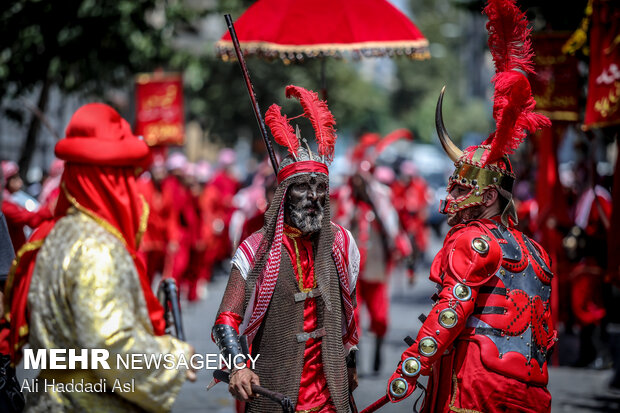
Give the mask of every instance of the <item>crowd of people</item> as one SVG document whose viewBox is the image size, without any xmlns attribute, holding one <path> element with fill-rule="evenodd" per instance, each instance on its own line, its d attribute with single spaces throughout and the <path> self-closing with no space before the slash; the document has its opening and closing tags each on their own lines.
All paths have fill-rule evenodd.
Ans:
<svg viewBox="0 0 620 413">
<path fill-rule="evenodd" d="M 233 254 L 244 240 L 264 227 L 266 213 L 277 191 L 278 183 L 267 159 L 257 163 L 247 176 L 240 176 L 235 150 L 228 148 L 221 149 L 212 165 L 205 161 L 190 163 L 180 148 L 151 148 L 144 169 L 137 169 L 135 191 L 148 207 L 148 218 L 136 254 L 144 261 L 147 284 L 154 289 L 161 278 L 173 278 L 189 303 L 203 298 L 214 273 L 226 275 Z M 342 184 L 328 188 L 332 221 L 349 230 L 359 252 L 355 297 L 357 305 L 353 311 L 358 336 L 364 334 L 360 314 L 366 306 L 369 329 L 375 339 L 373 372 L 380 372 L 382 363 L 382 346 L 389 324 L 389 283 L 392 272 L 398 267 L 413 284 L 416 270 L 429 245 L 428 210 L 431 206 L 428 186 L 412 161 L 402 158 L 390 166 L 378 161 L 386 142 L 393 143 L 392 137 L 369 133 L 360 137 L 357 144 L 347 152 L 348 175 L 336 180 Z M 606 187 L 585 185 L 565 213 L 565 221 L 557 225 L 561 247 L 557 256 L 560 304 L 556 318 L 569 332 L 575 330 L 579 336 L 578 357 L 568 361 L 577 366 L 603 367 L 611 365 L 613 354 L 608 349 L 615 344 L 606 328 L 614 322 L 614 294 L 602 287 L 606 284 L 607 233 L 611 212 L 611 196 Z M 2 209 L 15 254 L 25 245 L 33 230 L 54 218 L 54 212 L 70 178 L 65 172 L 65 161 L 57 159 L 51 165 L 48 175 L 39 186 L 40 194 L 26 192 L 17 164 L 11 160 L 1 162 L 4 180 Z M 538 204 L 526 191 L 517 191 L 515 212 L 521 230 L 540 241 L 541 234 Z M 398 139 L 412 139 L 407 133 Z"/>
</svg>

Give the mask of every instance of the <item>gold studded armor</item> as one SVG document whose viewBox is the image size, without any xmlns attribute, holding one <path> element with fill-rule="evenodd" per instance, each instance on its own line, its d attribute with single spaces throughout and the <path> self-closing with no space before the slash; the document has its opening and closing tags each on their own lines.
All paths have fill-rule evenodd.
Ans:
<svg viewBox="0 0 620 413">
<path fill-rule="evenodd" d="M 486 369 L 522 385 L 544 388 L 548 380 L 546 360 L 547 353 L 554 342 L 554 334 L 550 320 L 549 304 L 551 275 L 546 256 L 540 247 L 521 233 L 494 220 L 479 220 L 455 226 L 446 239 L 431 268 L 431 280 L 438 283 L 439 298 L 424 322 L 413 345 L 402 354 L 401 363 L 388 383 L 388 396 L 393 403 L 402 400 L 413 392 L 419 375 L 429 375 L 434 367 L 450 366 L 450 362 L 437 362 L 443 356 L 460 362 L 468 357 L 475 357 Z M 455 370 L 436 374 L 460 377 L 475 373 Z M 405 391 L 395 392 L 392 387 L 401 389 L 401 380 L 408 382 Z M 523 401 L 524 406 L 530 402 Z"/>
</svg>

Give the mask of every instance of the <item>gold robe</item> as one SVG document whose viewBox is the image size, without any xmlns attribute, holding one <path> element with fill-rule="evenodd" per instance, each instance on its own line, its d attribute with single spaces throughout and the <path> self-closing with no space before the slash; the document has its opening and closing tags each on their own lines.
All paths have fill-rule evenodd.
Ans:
<svg viewBox="0 0 620 413">
<path fill-rule="evenodd" d="M 162 412 L 169 411 L 186 375 L 185 369 L 145 369 L 126 369 L 117 363 L 117 356 L 131 353 L 146 354 L 174 354 L 175 364 L 182 352 L 188 361 L 191 354 L 189 345 L 168 335 L 154 336 L 136 268 L 130 255 L 119 238 L 104 228 L 105 222 L 99 223 L 82 213 L 75 211 L 59 220 L 44 242 L 38 254 L 28 296 L 28 306 L 30 313 L 30 347 L 34 349 L 76 349 L 79 355 L 81 349 L 106 348 L 109 352 L 108 362 L 110 369 L 42 370 L 37 380 L 39 384 L 38 391 L 27 394 L 26 412 Z M 58 392 L 44 384 L 53 382 L 61 383 L 100 383 L 103 378 L 106 384 L 106 392 Z M 111 390 L 117 378 L 121 384 L 133 383 L 133 391 L 123 392 Z"/>
</svg>

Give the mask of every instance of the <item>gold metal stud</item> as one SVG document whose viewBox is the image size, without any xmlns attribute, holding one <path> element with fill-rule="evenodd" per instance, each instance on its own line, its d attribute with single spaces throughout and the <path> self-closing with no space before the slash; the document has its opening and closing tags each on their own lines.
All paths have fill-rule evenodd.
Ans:
<svg viewBox="0 0 620 413">
<path fill-rule="evenodd" d="M 430 337 L 425 337 L 420 341 L 419 348 L 419 352 L 424 356 L 429 357 L 435 354 L 437 350 L 437 343 L 434 338 Z"/>
<path fill-rule="evenodd" d="M 404 379 L 400 378 L 396 378 L 391 382 L 390 387 L 390 392 L 394 397 L 399 398 L 403 397 L 406 393 L 408 388 L 408 384 L 407 383 Z"/>
<path fill-rule="evenodd" d="M 487 241 L 482 238 L 474 238 L 472 241 L 472 246 L 474 250 L 480 254 L 485 254 L 487 253 L 489 249 L 489 245 Z"/>
<path fill-rule="evenodd" d="M 458 320 L 458 317 L 456 313 L 453 309 L 446 309 L 442 310 L 439 316 L 439 320 L 440 325 L 446 328 L 451 328 L 455 326 Z"/>
<path fill-rule="evenodd" d="M 461 301 L 466 301 L 470 299 L 471 297 L 471 290 L 468 286 L 458 283 L 460 284 L 456 284 L 454 288 L 453 293 L 455 297 L 456 298 Z"/>
<path fill-rule="evenodd" d="M 420 372 L 421 368 L 421 367 L 420 363 L 418 359 L 413 357 L 409 357 L 403 362 L 402 369 L 404 375 L 411 377 L 416 375 Z"/>
</svg>

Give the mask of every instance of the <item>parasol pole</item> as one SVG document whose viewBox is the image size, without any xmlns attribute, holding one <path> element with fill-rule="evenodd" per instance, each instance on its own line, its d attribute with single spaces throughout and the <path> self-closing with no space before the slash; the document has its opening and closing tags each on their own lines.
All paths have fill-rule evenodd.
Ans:
<svg viewBox="0 0 620 413">
<path fill-rule="evenodd" d="M 271 162 L 273 168 L 276 174 L 278 173 L 278 164 L 273 147 L 267 133 L 266 126 L 260 110 L 249 74 L 239 43 L 231 16 L 228 14 L 224 15 L 227 25 L 235 50 L 238 62 L 239 62 L 254 112 L 255 116 Z"/>
<path fill-rule="evenodd" d="M 321 67 L 320 71 L 321 81 L 320 79 L 321 86 L 321 90 L 322 100 L 327 101 L 327 93 L 326 72 L 326 59 L 325 55 L 320 57 L 321 61 Z"/>
</svg>

